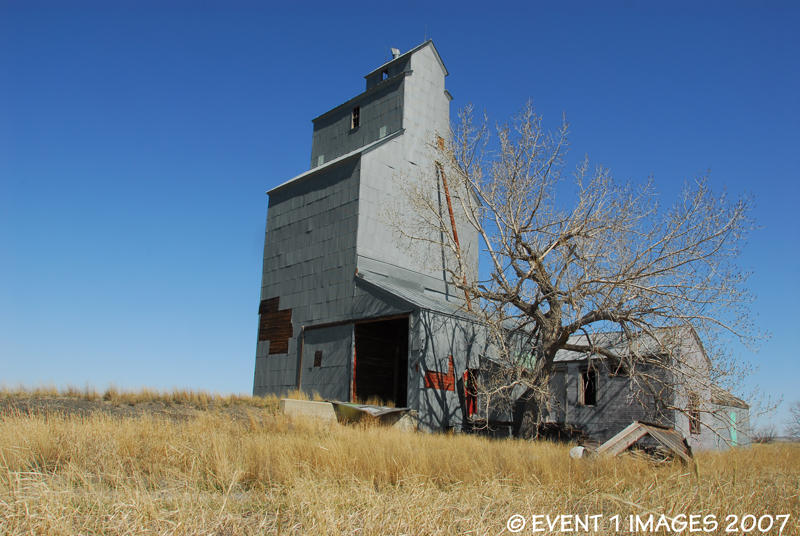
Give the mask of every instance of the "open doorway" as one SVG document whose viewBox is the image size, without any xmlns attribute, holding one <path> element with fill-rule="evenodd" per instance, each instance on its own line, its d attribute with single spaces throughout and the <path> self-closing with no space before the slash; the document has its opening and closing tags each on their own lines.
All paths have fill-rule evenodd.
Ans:
<svg viewBox="0 0 800 536">
<path fill-rule="evenodd" d="M 355 398 L 362 401 L 377 398 L 385 402 L 391 402 L 397 407 L 405 407 L 407 403 L 408 330 L 408 317 L 387 320 L 356 322 L 355 327 Z"/>
</svg>

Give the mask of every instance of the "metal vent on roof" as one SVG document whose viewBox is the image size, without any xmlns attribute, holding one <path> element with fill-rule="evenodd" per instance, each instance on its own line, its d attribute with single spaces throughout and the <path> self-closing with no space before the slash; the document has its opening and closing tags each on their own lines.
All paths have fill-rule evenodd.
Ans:
<svg viewBox="0 0 800 536">
<path fill-rule="evenodd" d="M 394 59 L 400 56 L 400 50 L 396 48 L 391 48 L 391 50 L 392 58 Z"/>
</svg>

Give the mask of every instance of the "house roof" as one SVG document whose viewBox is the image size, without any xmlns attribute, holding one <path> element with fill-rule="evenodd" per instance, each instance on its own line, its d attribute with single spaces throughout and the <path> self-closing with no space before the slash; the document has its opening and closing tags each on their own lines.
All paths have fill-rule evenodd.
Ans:
<svg viewBox="0 0 800 536">
<path fill-rule="evenodd" d="M 568 344 L 594 346 L 619 355 L 624 355 L 632 350 L 639 354 L 655 355 L 664 353 L 666 347 L 674 344 L 668 337 L 678 337 L 682 340 L 686 337 L 680 333 L 685 328 L 660 328 L 655 330 L 653 335 L 644 333 L 630 341 L 620 331 L 593 333 L 588 338 L 586 334 L 577 334 L 569 337 Z M 593 353 L 580 352 L 562 349 L 557 352 L 553 362 L 563 362 L 580 361 L 595 357 L 600 357 L 600 355 Z M 690 335 L 697 344 L 704 357 L 708 360 L 702 345 L 692 329 Z"/>
<path fill-rule="evenodd" d="M 712 385 L 711 390 L 711 403 L 721 406 L 735 407 L 743 409 L 749 409 L 749 405 L 741 399 L 735 396 L 728 391 L 721 388 L 715 385 Z"/>
</svg>

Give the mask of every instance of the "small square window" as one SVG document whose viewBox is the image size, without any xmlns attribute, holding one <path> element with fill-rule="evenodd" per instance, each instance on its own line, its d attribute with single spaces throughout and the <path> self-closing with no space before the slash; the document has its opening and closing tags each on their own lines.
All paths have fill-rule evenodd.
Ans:
<svg viewBox="0 0 800 536">
<path fill-rule="evenodd" d="M 389 78 L 389 71 L 388 69 L 384 69 L 381 74 L 381 80 L 385 80 Z"/>
<path fill-rule="evenodd" d="M 355 129 L 359 127 L 360 123 L 360 107 L 357 106 L 353 108 L 351 118 L 351 129 Z"/>
</svg>

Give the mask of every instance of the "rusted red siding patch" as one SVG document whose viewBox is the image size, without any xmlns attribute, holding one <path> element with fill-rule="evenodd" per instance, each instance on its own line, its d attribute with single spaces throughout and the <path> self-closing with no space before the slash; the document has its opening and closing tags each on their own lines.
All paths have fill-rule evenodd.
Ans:
<svg viewBox="0 0 800 536">
<path fill-rule="evenodd" d="M 261 301 L 259 308 L 260 319 L 258 341 L 270 341 L 269 354 L 279 354 L 288 353 L 289 345 L 289 340 L 293 334 L 293 329 L 291 320 L 292 314 L 292 309 L 279 310 L 279 296 Z"/>
<path fill-rule="evenodd" d="M 446 373 L 435 371 L 427 371 L 424 378 L 425 386 L 426 388 L 430 388 L 449 391 L 455 391 L 455 377 L 453 356 L 448 356 L 448 372 Z"/>
</svg>

